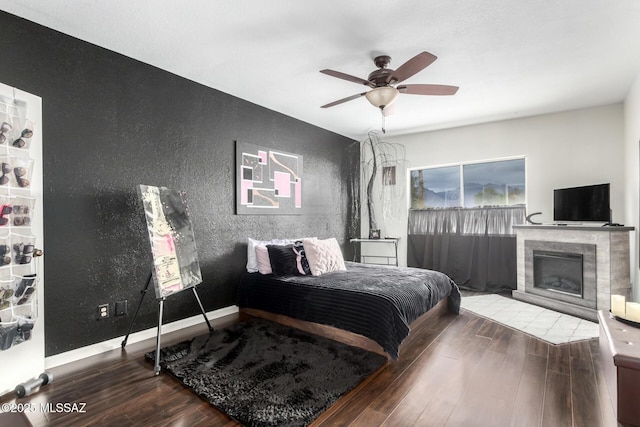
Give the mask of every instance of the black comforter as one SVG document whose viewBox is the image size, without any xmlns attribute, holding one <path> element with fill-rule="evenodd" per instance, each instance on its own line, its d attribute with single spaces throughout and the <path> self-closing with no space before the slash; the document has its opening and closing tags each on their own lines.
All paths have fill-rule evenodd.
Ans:
<svg viewBox="0 0 640 427">
<path fill-rule="evenodd" d="M 316 276 L 294 276 L 278 277 L 256 273 L 245 273 L 239 285 L 237 303 L 240 308 L 252 308 L 285 315 L 297 319 L 329 325 L 365 336 L 379 343 L 392 358 L 397 359 L 400 344 L 409 333 L 409 324 L 447 297 L 449 311 L 459 313 L 460 293 L 455 283 L 445 274 L 429 270 L 412 268 L 377 266 L 347 262 L 347 271 L 339 271 Z"/>
</svg>

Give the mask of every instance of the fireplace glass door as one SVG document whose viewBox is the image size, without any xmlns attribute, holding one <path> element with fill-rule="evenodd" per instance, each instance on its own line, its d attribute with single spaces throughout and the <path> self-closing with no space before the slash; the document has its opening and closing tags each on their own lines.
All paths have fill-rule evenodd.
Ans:
<svg viewBox="0 0 640 427">
<path fill-rule="evenodd" d="M 578 254 L 570 253 L 534 250 L 533 254 L 534 278 L 534 287 L 562 293 L 582 298 L 583 294 L 583 254 Z"/>
</svg>

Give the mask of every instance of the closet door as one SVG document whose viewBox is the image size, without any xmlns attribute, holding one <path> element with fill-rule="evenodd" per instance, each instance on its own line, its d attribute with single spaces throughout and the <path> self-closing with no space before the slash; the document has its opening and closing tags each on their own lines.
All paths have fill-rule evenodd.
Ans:
<svg viewBox="0 0 640 427">
<path fill-rule="evenodd" d="M 2 371 L 0 378 L 0 395 L 12 391 L 18 384 L 39 376 L 44 370 L 44 263 L 42 257 L 38 257 L 38 249 L 44 250 L 43 232 L 42 127 L 42 101 L 40 97 L 0 83 L 0 311 L 0 364 Z"/>
</svg>

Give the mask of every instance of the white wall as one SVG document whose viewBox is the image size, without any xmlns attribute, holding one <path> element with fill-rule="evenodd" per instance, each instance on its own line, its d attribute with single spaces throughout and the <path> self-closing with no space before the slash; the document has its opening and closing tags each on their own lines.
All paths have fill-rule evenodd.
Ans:
<svg viewBox="0 0 640 427">
<path fill-rule="evenodd" d="M 624 105 L 625 141 L 624 145 L 625 151 L 625 170 L 626 188 L 625 195 L 626 201 L 625 218 L 625 222 L 629 224 L 634 224 L 637 228 L 640 224 L 640 199 L 639 192 L 640 172 L 639 174 L 640 164 L 640 74 L 639 74 L 626 99 Z M 634 297 L 635 301 L 640 301 L 640 273 L 638 263 L 638 257 L 640 253 L 640 246 L 639 237 L 640 233 L 636 229 L 631 247 L 631 278 L 634 285 Z"/>
<path fill-rule="evenodd" d="M 526 156 L 528 213 L 543 212 L 535 220 L 552 223 L 552 205 L 553 189 L 558 188 L 611 182 L 613 221 L 638 227 L 638 214 L 632 219 L 626 210 L 627 184 L 625 173 L 624 112 L 622 103 L 606 106 L 456 128 L 383 139 L 405 145 L 410 167 L 434 166 L 521 156 Z M 406 239 L 407 217 L 406 209 L 394 220 L 380 225 L 383 234 L 402 236 L 399 253 L 401 265 L 406 265 Z M 634 161 L 638 162 L 637 135 Z M 640 103 L 640 90 L 636 102 Z M 407 205 L 406 195 L 403 204 Z"/>
</svg>

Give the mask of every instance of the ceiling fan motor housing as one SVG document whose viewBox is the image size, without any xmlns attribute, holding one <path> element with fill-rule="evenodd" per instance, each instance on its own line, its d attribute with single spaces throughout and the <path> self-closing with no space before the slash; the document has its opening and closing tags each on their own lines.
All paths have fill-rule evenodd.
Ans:
<svg viewBox="0 0 640 427">
<path fill-rule="evenodd" d="M 391 60 L 391 57 L 386 55 L 382 55 L 374 58 L 374 62 L 378 69 L 373 71 L 369 74 L 368 79 L 371 82 L 377 87 L 383 87 L 389 85 L 388 78 L 391 73 L 395 70 L 387 68 Z"/>
</svg>

